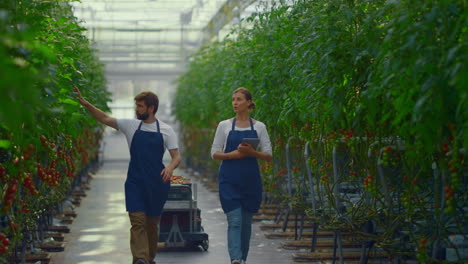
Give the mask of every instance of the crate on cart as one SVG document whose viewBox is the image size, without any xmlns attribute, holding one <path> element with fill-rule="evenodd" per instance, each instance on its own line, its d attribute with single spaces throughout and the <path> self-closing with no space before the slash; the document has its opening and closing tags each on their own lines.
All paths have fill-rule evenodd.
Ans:
<svg viewBox="0 0 468 264">
<path fill-rule="evenodd" d="M 204 232 L 201 219 L 201 211 L 197 205 L 197 185 L 190 183 L 184 183 L 182 184 L 172 184 L 169 192 L 168 199 L 163 209 L 160 224 L 160 234 L 159 241 L 164 242 L 166 247 L 170 248 L 177 247 L 191 247 L 200 246 L 206 251 L 209 245 L 208 234 Z"/>
</svg>

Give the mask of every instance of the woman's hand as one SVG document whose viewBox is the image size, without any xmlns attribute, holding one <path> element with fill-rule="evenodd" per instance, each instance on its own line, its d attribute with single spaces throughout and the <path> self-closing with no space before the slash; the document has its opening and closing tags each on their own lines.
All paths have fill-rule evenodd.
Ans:
<svg viewBox="0 0 468 264">
<path fill-rule="evenodd" d="M 252 156 L 254 155 L 256 151 L 251 144 L 245 143 L 240 143 L 237 149 L 238 151 L 246 156 Z"/>
<path fill-rule="evenodd" d="M 239 150 L 235 150 L 229 153 L 229 159 L 241 159 L 246 157 L 247 155 L 243 153 L 242 154 Z"/>
<path fill-rule="evenodd" d="M 238 146 L 238 150 L 237 150 L 240 154 L 244 155 L 244 157 L 248 156 L 255 157 L 255 158 L 267 161 L 271 161 L 272 160 L 272 156 L 270 153 L 266 152 L 260 152 L 255 150 L 251 144 L 245 143 L 243 143 Z"/>
</svg>

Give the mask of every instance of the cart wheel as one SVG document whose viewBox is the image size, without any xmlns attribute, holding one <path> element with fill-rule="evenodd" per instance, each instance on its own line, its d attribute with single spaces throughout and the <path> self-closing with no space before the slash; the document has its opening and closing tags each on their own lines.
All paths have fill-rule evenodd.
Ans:
<svg viewBox="0 0 468 264">
<path fill-rule="evenodd" d="M 209 247 L 209 244 L 208 240 L 203 240 L 201 243 L 201 245 L 205 252 L 206 251 L 207 251 Z"/>
</svg>

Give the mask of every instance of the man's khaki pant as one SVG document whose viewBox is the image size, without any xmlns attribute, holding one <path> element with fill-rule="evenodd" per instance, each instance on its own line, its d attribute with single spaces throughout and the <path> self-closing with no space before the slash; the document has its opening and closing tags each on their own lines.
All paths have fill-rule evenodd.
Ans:
<svg viewBox="0 0 468 264">
<path fill-rule="evenodd" d="M 159 239 L 159 230 L 160 216 L 148 216 L 143 212 L 130 212 L 129 215 L 131 226 L 130 232 L 131 234 L 130 242 L 130 246 L 133 257 L 133 263 L 135 263 L 137 259 L 144 259 L 147 264 L 153 263 L 156 256 L 157 251 L 157 247 Z"/>
</svg>

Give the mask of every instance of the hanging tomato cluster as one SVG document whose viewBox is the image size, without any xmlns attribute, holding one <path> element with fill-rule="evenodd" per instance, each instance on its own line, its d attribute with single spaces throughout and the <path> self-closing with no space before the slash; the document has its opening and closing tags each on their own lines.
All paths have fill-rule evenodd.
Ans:
<svg viewBox="0 0 468 264">
<path fill-rule="evenodd" d="M 368 192 L 373 196 L 377 196 L 378 192 L 378 189 L 376 180 L 373 174 L 368 174 L 364 179 L 363 181 L 364 189 Z"/>
<path fill-rule="evenodd" d="M 462 184 L 463 170 L 468 171 L 466 167 L 464 169 L 464 154 L 459 151 L 458 142 L 454 140 L 453 134 L 456 133 L 455 126 L 449 122 L 448 129 L 451 134 L 448 138 L 448 141 L 444 141 L 442 144 L 442 153 L 444 154 L 444 158 L 449 161 L 447 163 L 448 166 L 449 178 L 446 180 L 444 189 L 446 206 L 445 211 L 446 214 L 453 215 L 456 213 L 457 201 L 457 193 L 459 193 L 462 188 Z"/>
<path fill-rule="evenodd" d="M 24 175 L 23 186 L 33 195 L 37 195 L 38 193 L 38 192 L 35 187 L 32 180 L 31 173 L 27 172 L 28 173 L 24 173 Z"/>
<path fill-rule="evenodd" d="M 460 189 L 462 180 L 461 181 L 462 173 L 461 171 L 462 167 L 462 162 L 460 162 L 464 160 L 464 155 L 462 154 L 456 155 L 456 153 L 454 153 L 451 161 L 449 163 L 448 162 L 451 181 L 450 183 L 453 189 L 456 190 Z"/>
<path fill-rule="evenodd" d="M 419 241 L 416 252 L 416 257 L 419 261 L 421 263 L 428 263 L 426 262 L 430 259 L 429 258 L 427 250 L 427 239 L 426 237 L 422 237 Z"/>
<path fill-rule="evenodd" d="M 2 181 L 6 181 L 6 168 L 1 165 L 3 164 L 0 164 L 0 180 Z"/>
<path fill-rule="evenodd" d="M 332 179 L 331 180 L 330 174 L 331 174 L 330 170 L 332 167 L 332 163 L 330 162 L 326 162 L 325 166 L 323 166 L 320 170 L 321 175 L 320 179 L 320 183 L 322 184 L 326 184 L 327 189 L 329 187 L 328 184 L 330 184 Z"/>
<path fill-rule="evenodd" d="M 21 212 L 24 213 L 29 213 L 30 211 L 26 203 L 22 200 L 19 201 L 19 202 L 21 206 Z"/>
<path fill-rule="evenodd" d="M 58 185 L 60 181 L 60 172 L 55 169 L 56 160 L 53 160 L 50 166 L 45 168 L 43 168 L 41 164 L 37 162 L 37 172 L 39 176 L 40 179 L 45 182 L 51 187 L 53 187 L 58 186 Z"/>
<path fill-rule="evenodd" d="M 87 149 L 92 148 L 92 147 L 94 143 L 94 147 L 97 143 L 98 139 L 94 139 L 92 134 L 90 133 L 89 129 L 85 129 L 83 134 L 82 137 L 77 138 L 75 142 L 76 149 L 79 154 L 81 157 L 81 161 L 82 165 L 84 165 L 88 163 L 90 157 L 88 152 Z"/>
<path fill-rule="evenodd" d="M 17 185 L 18 181 L 16 179 L 12 179 L 14 180 L 10 180 L 7 184 L 7 187 L 3 201 L 4 201 L 3 206 L 3 211 L 5 212 L 9 210 L 12 205 L 13 202 L 18 189 L 17 190 Z"/>
<path fill-rule="evenodd" d="M 390 146 L 386 146 L 382 151 L 382 165 L 386 167 L 389 166 L 395 166 L 401 161 L 401 157 L 400 152 L 397 151 L 394 147 Z"/>
<path fill-rule="evenodd" d="M 450 214 L 451 215 L 455 213 L 455 208 L 454 193 L 453 189 L 449 186 L 445 186 L 444 190 L 445 194 L 445 199 L 447 207 L 446 206 L 445 212 L 446 214 Z"/>
<path fill-rule="evenodd" d="M 59 158 L 63 161 L 65 162 L 65 168 L 66 166 L 65 172 L 66 176 L 70 178 L 74 178 L 76 169 L 75 164 L 72 153 L 72 151 L 68 150 L 69 151 L 59 150 L 58 153 Z"/>
<path fill-rule="evenodd" d="M 348 142 L 353 136 L 355 134 L 353 130 L 351 129 L 347 130 L 341 129 L 338 131 L 341 135 L 342 133 L 342 139 L 344 142 Z"/>
<path fill-rule="evenodd" d="M 0 233 L 0 256 L 8 252 L 8 247 L 10 244 L 10 242 L 8 238 L 4 233 Z"/>
<path fill-rule="evenodd" d="M 259 168 L 262 173 L 267 174 L 271 174 L 273 170 L 273 163 L 271 162 L 263 162 L 260 164 L 260 168 Z"/>
<path fill-rule="evenodd" d="M 30 144 L 29 143 L 28 147 L 23 150 L 23 160 L 29 160 L 33 157 L 35 148 L 34 145 Z"/>
</svg>

